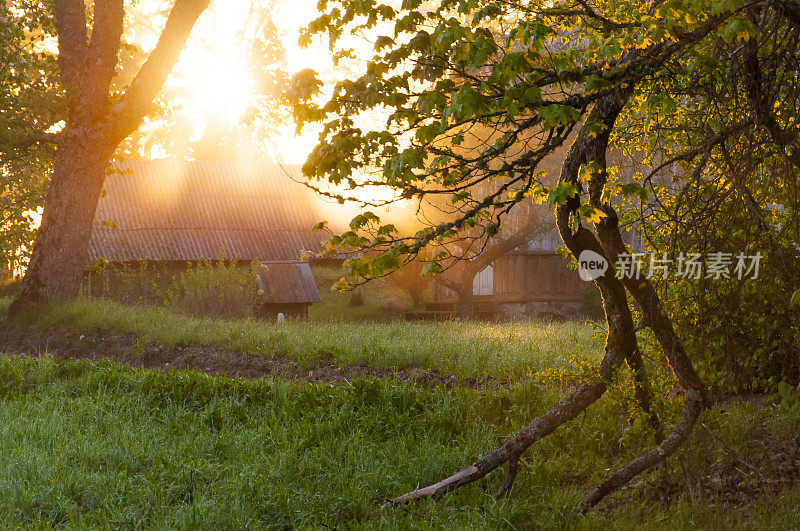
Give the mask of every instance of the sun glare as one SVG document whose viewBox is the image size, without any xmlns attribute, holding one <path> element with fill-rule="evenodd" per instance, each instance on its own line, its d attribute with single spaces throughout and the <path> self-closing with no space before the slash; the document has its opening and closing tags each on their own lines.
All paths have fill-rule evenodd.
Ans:
<svg viewBox="0 0 800 531">
<path fill-rule="evenodd" d="M 212 0 L 211 6 L 198 20 L 190 38 L 165 86 L 166 99 L 190 128 L 189 142 L 199 141 L 210 126 L 236 127 L 248 111 L 257 104 L 260 97 L 254 65 L 250 64 L 248 40 L 258 28 L 257 17 L 262 6 L 258 0 Z M 330 96 L 335 82 L 351 74 L 353 64 L 334 66 L 326 38 L 317 35 L 306 48 L 298 44 L 299 31 L 319 15 L 315 0 L 277 0 L 273 10 L 273 19 L 285 52 L 284 69 L 290 74 L 308 68 L 315 70 L 324 83 L 321 98 Z M 271 124 L 272 136 L 261 140 L 277 162 L 288 164 L 302 164 L 318 141 L 320 126 L 308 125 L 298 136 L 293 123 Z M 151 0 L 140 3 L 137 22 L 132 29 L 131 37 L 148 52 L 155 45 L 155 29 L 164 22 L 159 23 L 162 3 L 158 0 Z M 365 189 L 346 190 L 330 184 L 329 190 L 364 201 L 389 200 L 395 193 L 389 190 Z M 354 48 L 359 55 L 366 56 L 372 52 L 372 46 L 368 39 L 344 36 L 345 45 Z M 363 126 L 368 128 L 386 119 L 365 116 Z M 159 153 L 156 145 L 151 151 L 151 155 Z M 337 204 L 333 209 L 342 209 Z"/>
<path fill-rule="evenodd" d="M 211 5 L 198 20 L 186 46 L 165 85 L 164 90 L 168 103 L 192 125 L 192 140 L 197 140 L 209 124 L 216 123 L 235 125 L 256 99 L 255 76 L 248 57 L 245 35 L 249 29 L 248 24 L 252 19 L 254 4 L 251 0 L 214 0 Z M 155 46 L 160 29 L 163 24 L 163 6 L 160 0 L 141 1 L 134 15 L 134 23 L 128 36 L 148 53 Z"/>
<path fill-rule="evenodd" d="M 180 95 L 175 98 L 174 102 L 189 115 L 196 130 L 204 127 L 210 121 L 218 121 L 232 125 L 236 124 L 254 100 L 254 81 L 247 64 L 233 57 L 201 51 L 195 57 L 190 56 L 186 62 L 181 64 L 179 71 L 182 75 Z"/>
<path fill-rule="evenodd" d="M 246 53 L 241 49 L 242 41 L 241 36 L 246 30 L 251 8 L 250 0 L 215 0 L 198 21 L 195 29 L 167 85 L 166 90 L 175 92 L 174 104 L 187 115 L 192 124 L 194 136 L 199 136 L 211 122 L 220 122 L 227 125 L 235 125 L 256 97 L 254 75 Z"/>
</svg>

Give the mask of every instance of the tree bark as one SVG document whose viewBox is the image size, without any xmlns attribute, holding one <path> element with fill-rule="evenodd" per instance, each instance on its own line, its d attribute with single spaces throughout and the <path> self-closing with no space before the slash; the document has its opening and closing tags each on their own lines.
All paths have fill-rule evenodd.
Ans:
<svg viewBox="0 0 800 531">
<path fill-rule="evenodd" d="M 615 279 L 599 278 L 597 282 L 605 301 L 604 308 L 609 329 L 605 349 L 605 355 L 598 368 L 598 377 L 584 384 L 495 450 L 483 457 L 467 468 L 441 481 L 405 494 L 391 501 L 392 504 L 400 504 L 427 497 L 437 498 L 449 491 L 482 478 L 505 463 L 517 460 L 526 449 L 567 422 L 575 418 L 603 395 L 616 370 L 629 352 L 633 351 L 636 347 L 635 343 L 631 343 L 631 338 L 635 339 L 633 320 L 627 305 L 625 290 L 621 283 Z M 583 228 L 578 238 L 585 240 L 585 244 L 592 246 L 587 238 L 593 235 Z M 511 485 L 507 481 L 504 485 L 504 490 L 508 490 Z"/>
<path fill-rule="evenodd" d="M 19 292 L 9 309 L 9 314 L 13 316 L 26 304 L 72 296 L 78 292 L 83 271 L 87 263 L 88 247 L 96 208 L 104 180 L 106 164 L 110 155 L 107 150 L 98 149 L 91 141 L 91 135 L 84 131 L 80 131 L 75 134 L 66 135 L 57 152 L 40 228 L 37 232 L 31 259 Z"/>
<path fill-rule="evenodd" d="M 475 310 L 475 306 L 473 286 L 475 275 L 472 275 L 469 279 L 463 278 L 459 288 L 456 292 L 457 298 L 456 307 L 459 317 L 466 319 L 474 318 L 476 314 Z"/>
<path fill-rule="evenodd" d="M 680 422 L 665 440 L 652 450 L 636 458 L 629 463 L 601 482 L 593 492 L 583 498 L 579 506 L 580 511 L 585 512 L 596 504 L 609 494 L 617 490 L 638 475 L 661 462 L 676 451 L 688 436 L 703 410 L 702 397 L 692 389 L 686 393 L 684 413 Z"/>
<path fill-rule="evenodd" d="M 403 503 L 426 497 L 436 498 L 449 491 L 482 478 L 506 462 L 512 463 L 498 494 L 508 492 L 515 476 L 516 462 L 526 449 L 584 411 L 604 393 L 617 367 L 625 359 L 634 373 L 637 400 L 646 412 L 658 443 L 657 447 L 637 458 L 611 475 L 581 502 L 580 509 L 586 510 L 639 474 L 661 462 L 675 451 L 689 434 L 707 402 L 705 387 L 692 367 L 670 322 L 660 309 L 655 291 L 649 283 L 629 285 L 609 274 L 594 280 L 602 294 L 608 331 L 604 357 L 599 367 L 599 378 L 583 385 L 494 451 L 480 459 L 471 466 L 435 484 L 421 488 L 394 499 L 391 503 Z M 620 94 L 607 96 L 597 103 L 587 118 L 586 123 L 604 123 L 604 132 L 591 136 L 582 128 L 562 166 L 561 181 L 579 186 L 578 176 L 581 165 L 594 161 L 600 164 L 601 169 L 593 174 L 589 182 L 590 201 L 611 215 L 609 220 L 597 224 L 599 238 L 579 223 L 574 230 L 572 219 L 580 207 L 580 195 L 576 194 L 556 209 L 556 220 L 562 240 L 576 258 L 582 251 L 591 250 L 608 259 L 618 250 L 617 244 L 622 241 L 615 213 L 610 205 L 599 203 L 606 180 L 605 157 L 609 136 L 621 111 L 631 94 L 629 90 Z M 683 418 L 665 439 L 660 421 L 651 409 L 652 395 L 639 349 L 626 291 L 631 289 L 637 301 L 646 306 L 645 318 L 654 331 L 686 392 Z"/>
</svg>

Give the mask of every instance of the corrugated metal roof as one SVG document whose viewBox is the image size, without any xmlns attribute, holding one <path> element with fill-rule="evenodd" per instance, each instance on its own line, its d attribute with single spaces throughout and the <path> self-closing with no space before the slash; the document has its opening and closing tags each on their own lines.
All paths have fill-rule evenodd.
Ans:
<svg viewBox="0 0 800 531">
<path fill-rule="evenodd" d="M 111 262 L 134 261 L 176 261 L 226 258 L 248 260 L 297 260 L 303 250 L 317 251 L 326 235 L 311 230 L 312 226 L 324 218 L 313 192 L 287 175 L 300 176 L 299 168 L 258 161 L 187 161 L 165 160 L 123 162 L 106 180 L 104 197 L 99 200 L 88 255 L 91 261 L 101 257 Z"/>
<path fill-rule="evenodd" d="M 564 246 L 558 228 L 553 228 L 530 241 L 525 245 L 518 247 L 515 251 L 522 254 L 555 253 L 559 248 Z M 622 230 L 622 239 L 630 248 L 633 252 L 641 252 L 644 247 L 638 234 L 633 230 Z M 595 232 L 593 227 L 588 227 L 592 232 Z"/>
<path fill-rule="evenodd" d="M 564 246 L 557 227 L 552 229 L 541 234 L 526 244 L 517 248 L 517 252 L 524 254 L 547 253 L 554 253 L 558 248 Z"/>
<path fill-rule="evenodd" d="M 302 303 L 314 303 L 322 301 L 313 277 L 309 264 L 304 262 L 279 262 L 262 262 L 257 272 L 257 278 L 259 293 L 263 302 L 273 304 Z"/>
</svg>

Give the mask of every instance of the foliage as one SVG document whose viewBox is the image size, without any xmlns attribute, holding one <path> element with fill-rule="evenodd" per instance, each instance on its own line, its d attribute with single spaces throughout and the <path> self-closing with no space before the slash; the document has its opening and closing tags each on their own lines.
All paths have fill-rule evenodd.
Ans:
<svg viewBox="0 0 800 531">
<path fill-rule="evenodd" d="M 39 138 L 51 127 L 59 123 L 65 116 L 65 97 L 57 78 L 56 57 L 52 48 L 55 34 L 51 17 L 52 4 L 45 2 L 22 0 L 5 2 L 0 7 L 0 84 L 0 268 L 16 272 L 27 260 L 37 220 L 36 212 L 42 206 L 48 182 L 47 177 L 53 152 L 52 146 L 39 142 Z"/>
<path fill-rule="evenodd" d="M 252 317 L 257 300 L 255 275 L 253 265 L 245 266 L 220 259 L 215 261 L 207 260 L 174 266 L 144 263 L 116 265 L 96 264 L 84 280 L 82 291 L 85 295 L 132 304 L 158 304 L 175 311 L 189 315 L 221 317 Z"/>
<path fill-rule="evenodd" d="M 399 197 L 421 201 L 429 197 L 449 196 L 459 212 L 414 234 L 401 234 L 368 211 L 352 221 L 351 230 L 329 240 L 329 251 L 369 249 L 346 264 L 349 283 L 358 283 L 386 274 L 419 255 L 427 247 L 441 247 L 426 272 L 437 273 L 449 256 L 445 243 L 460 238 L 490 239 L 515 208 L 526 203 L 576 204 L 569 219 L 572 228 L 594 225 L 609 214 L 588 203 L 587 179 L 601 171 L 608 182 L 592 192 L 619 213 L 624 226 L 636 226 L 655 250 L 676 254 L 682 251 L 763 251 L 780 281 L 772 286 L 762 279 L 749 288 L 723 282 L 701 287 L 685 285 L 662 286 L 663 297 L 683 336 L 693 338 L 691 355 L 707 358 L 706 370 L 724 389 L 771 388 L 783 377 L 796 378 L 796 369 L 783 361 L 797 358 L 797 312 L 787 306 L 798 285 L 797 273 L 787 265 L 797 261 L 797 175 L 800 170 L 799 113 L 797 73 L 800 11 L 794 3 L 747 0 L 638 2 L 611 0 L 595 2 L 497 2 L 493 0 L 407 1 L 398 6 L 373 2 L 333 0 L 320 4 L 326 11 L 310 25 L 304 38 L 326 33 L 344 61 L 356 51 L 344 49 L 342 34 L 369 34 L 375 44 L 360 77 L 339 82 L 327 100 L 309 97 L 317 91 L 317 79 L 307 72 L 296 78 L 294 113 L 297 124 L 322 123 L 320 142 L 304 166 L 306 176 L 355 188 L 376 183 L 395 189 Z M 597 154 L 580 168 L 578 183 L 555 182 L 545 159 L 563 156 L 579 128 L 589 140 L 608 135 L 613 152 Z M 610 94 L 627 103 L 613 126 L 586 121 L 589 111 Z M 386 123 L 368 125 L 363 117 L 383 109 Z M 494 132 L 474 150 L 474 130 Z M 771 318 L 769 308 L 779 308 L 779 316 Z M 734 358 L 746 351 L 748 360 Z"/>
<path fill-rule="evenodd" d="M 719 391 L 727 392 L 774 391 L 780 381 L 787 380 L 797 384 L 800 380 L 800 314 L 789 306 L 787 299 L 787 286 L 774 270 L 775 263 L 767 260 L 759 276 L 770 281 L 737 280 L 715 281 L 701 280 L 670 286 L 667 290 L 669 306 L 674 312 L 674 319 L 687 338 L 687 344 L 700 362 L 698 367 L 705 379 Z"/>
<path fill-rule="evenodd" d="M 176 265 L 148 263 L 124 264 L 110 264 L 100 261 L 88 268 L 80 290 L 83 296 L 119 302 L 128 305 L 161 305 L 177 312 L 193 315 L 235 318 L 255 316 L 254 307 L 257 290 L 252 274 L 252 265 L 232 264 L 223 260 L 207 261 Z M 405 296 L 401 290 L 385 282 L 359 287 L 351 292 L 334 291 L 330 288 L 341 276 L 341 268 L 316 264 L 311 267 L 322 301 L 310 306 L 309 319 L 316 321 L 390 321 L 404 317 L 381 307 L 386 298 Z M 362 304 L 355 306 L 351 303 L 352 297 L 361 298 Z M 9 286 L 8 293 L 12 293 L 16 286 Z"/>
<path fill-rule="evenodd" d="M 191 265 L 184 271 L 175 276 L 171 284 L 162 295 L 165 307 L 191 315 L 226 317 L 230 318 L 252 316 L 257 301 L 255 269 L 255 263 L 250 267 L 242 267 L 230 262 L 220 260 L 215 262 L 205 261 Z"/>
<path fill-rule="evenodd" d="M 357 287 L 349 291 L 341 291 L 333 288 L 341 277 L 341 267 L 336 265 L 328 265 L 312 264 L 311 269 L 321 297 L 321 302 L 312 304 L 309 309 L 309 320 L 319 322 L 391 322 L 405 318 L 402 313 L 390 311 L 383 307 L 383 302 L 387 299 L 396 297 L 405 298 L 407 294 L 387 278 L 371 284 Z"/>
<path fill-rule="evenodd" d="M 633 207 L 624 219 L 639 226 L 651 249 L 676 260 L 681 253 L 724 253 L 762 256 L 758 278 L 741 280 L 731 270 L 731 279 L 704 278 L 661 283 L 662 298 L 709 383 L 724 391 L 774 390 L 780 380 L 800 381 L 800 314 L 790 306 L 791 295 L 800 283 L 800 272 L 790 265 L 800 259 L 797 244 L 800 238 L 797 210 L 800 206 L 800 153 L 796 126 L 800 111 L 797 95 L 798 33 L 798 20 L 782 10 L 720 2 L 714 13 L 731 9 L 732 16 L 717 34 L 698 42 L 681 61 L 679 71 L 659 76 L 623 115 L 627 128 L 616 131 L 615 144 L 634 158 L 638 152 L 638 172 L 622 194 L 629 197 Z"/>
</svg>

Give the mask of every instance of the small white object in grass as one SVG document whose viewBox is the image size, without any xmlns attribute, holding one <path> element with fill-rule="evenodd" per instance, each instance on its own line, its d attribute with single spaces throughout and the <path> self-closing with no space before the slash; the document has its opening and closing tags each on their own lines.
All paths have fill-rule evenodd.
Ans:
<svg viewBox="0 0 800 531">
<path fill-rule="evenodd" d="M 285 321 L 285 317 L 283 313 L 281 311 L 277 316 L 277 321 L 279 324 L 283 324 Z"/>
</svg>

